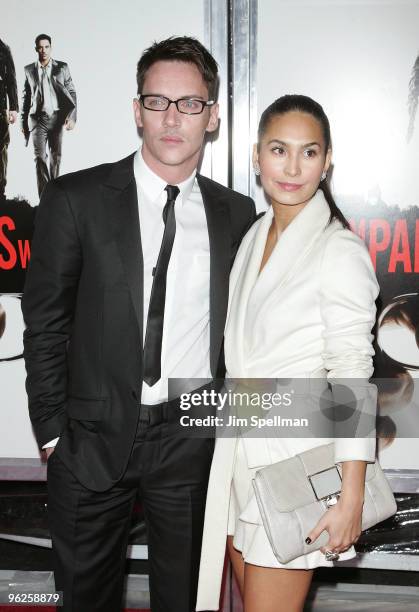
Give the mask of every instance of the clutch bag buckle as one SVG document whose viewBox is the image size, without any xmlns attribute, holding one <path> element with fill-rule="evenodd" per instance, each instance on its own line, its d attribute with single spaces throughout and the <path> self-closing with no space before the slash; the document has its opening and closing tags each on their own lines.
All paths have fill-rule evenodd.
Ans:
<svg viewBox="0 0 419 612">
<path fill-rule="evenodd" d="M 327 508 L 328 508 L 336 504 L 339 499 L 341 491 L 341 475 L 336 465 L 307 476 L 317 501 L 323 501 Z"/>
</svg>

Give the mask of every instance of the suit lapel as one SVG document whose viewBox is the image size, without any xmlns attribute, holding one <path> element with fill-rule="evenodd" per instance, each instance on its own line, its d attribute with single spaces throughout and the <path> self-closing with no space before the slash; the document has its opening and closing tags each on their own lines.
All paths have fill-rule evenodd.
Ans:
<svg viewBox="0 0 419 612">
<path fill-rule="evenodd" d="M 260 272 L 260 268 L 265 248 L 267 237 L 272 221 L 273 216 L 271 207 L 266 212 L 257 228 L 251 247 L 248 253 L 248 259 L 247 263 L 242 270 L 242 274 L 240 295 L 240 299 L 247 304 L 249 296 L 258 280 Z"/>
<path fill-rule="evenodd" d="M 133 154 L 114 165 L 111 173 L 103 187 L 103 192 L 108 216 L 114 235 L 125 272 L 136 316 L 140 330 L 140 337 L 143 338 L 143 261 L 138 209 L 137 189 L 133 169 Z"/>
<path fill-rule="evenodd" d="M 313 197 L 282 233 L 273 250 L 270 257 L 259 276 L 255 289 L 262 289 L 273 280 L 276 288 L 281 287 L 288 278 L 296 273 L 300 265 L 325 229 L 330 215 L 329 208 L 321 190 L 318 190 Z"/>
<path fill-rule="evenodd" d="M 61 84 L 57 78 L 59 74 L 60 70 L 58 63 L 54 60 L 52 60 L 51 75 L 51 82 L 57 93 L 59 93 L 59 91 L 63 92 L 68 97 L 67 91 L 65 87 Z"/>
<path fill-rule="evenodd" d="M 32 69 L 32 74 L 35 86 L 39 87 L 40 85 L 39 75 L 38 70 L 38 65 L 35 61 L 35 63 L 33 63 L 31 67 Z"/>
<path fill-rule="evenodd" d="M 254 227 L 254 234 L 245 238 L 238 252 L 232 272 L 230 283 L 230 303 L 227 321 L 229 353 L 234 355 L 230 365 L 234 363 L 236 367 L 235 371 L 229 370 L 230 376 L 244 376 L 244 362 L 245 348 L 244 343 L 247 336 L 246 329 L 246 318 L 248 307 L 248 303 L 254 287 L 258 279 L 259 270 L 265 247 L 266 239 L 272 219 L 272 211 L 270 207 L 263 217 Z"/>
<path fill-rule="evenodd" d="M 264 316 L 265 309 L 271 308 L 271 300 L 279 300 L 285 285 L 300 269 L 309 256 L 311 251 L 323 236 L 330 215 L 330 211 L 322 192 L 318 190 L 311 200 L 282 233 L 276 245 L 258 278 L 250 295 L 246 319 L 246 326 L 253 329 L 257 319 Z"/>
<path fill-rule="evenodd" d="M 133 169 L 133 154 L 114 165 L 111 173 L 103 187 L 103 191 L 108 217 L 111 224 L 130 290 L 132 300 L 141 334 L 143 338 L 143 262 L 138 210 L 137 191 Z M 211 372 L 215 377 L 223 337 L 228 301 L 228 289 L 231 253 L 230 221 L 224 196 L 219 194 L 218 190 L 211 179 L 197 175 L 198 182 L 203 200 L 206 215 L 210 248 L 210 362 Z"/>
<path fill-rule="evenodd" d="M 52 60 L 51 73 L 51 79 L 56 77 L 57 73 L 59 72 L 59 68 L 58 63 L 54 60 Z"/>
<path fill-rule="evenodd" d="M 204 204 L 208 228 L 210 249 L 210 364 L 213 377 L 217 372 L 217 366 L 223 337 L 228 301 L 228 288 L 231 253 L 230 222 L 226 204 L 224 200 L 225 196 L 221 195 L 212 180 L 198 174 L 197 178 Z"/>
</svg>

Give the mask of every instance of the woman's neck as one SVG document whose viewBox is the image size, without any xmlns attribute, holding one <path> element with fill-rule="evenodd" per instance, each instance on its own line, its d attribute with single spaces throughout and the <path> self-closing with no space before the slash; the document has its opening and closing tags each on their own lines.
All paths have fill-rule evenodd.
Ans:
<svg viewBox="0 0 419 612">
<path fill-rule="evenodd" d="M 287 205 L 272 201 L 272 206 L 274 217 L 274 221 L 278 237 L 302 210 L 306 206 L 308 202 L 303 203 L 294 205 Z"/>
</svg>

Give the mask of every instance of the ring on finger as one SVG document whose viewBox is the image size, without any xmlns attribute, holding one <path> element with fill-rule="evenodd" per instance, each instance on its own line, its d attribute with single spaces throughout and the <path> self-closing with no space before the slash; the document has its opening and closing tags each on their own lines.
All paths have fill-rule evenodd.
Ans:
<svg viewBox="0 0 419 612">
<path fill-rule="evenodd" d="M 327 561 L 333 561 L 338 560 L 340 556 L 339 553 L 336 552 L 331 550 L 326 550 L 325 553 L 325 557 Z"/>
</svg>

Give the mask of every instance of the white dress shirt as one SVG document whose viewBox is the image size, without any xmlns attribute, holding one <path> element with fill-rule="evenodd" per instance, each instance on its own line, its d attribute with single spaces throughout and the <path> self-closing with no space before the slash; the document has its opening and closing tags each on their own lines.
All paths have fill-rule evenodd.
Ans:
<svg viewBox="0 0 419 612">
<path fill-rule="evenodd" d="M 37 62 L 39 81 L 42 90 L 43 78 L 43 71 L 46 70 L 46 75 L 48 82 L 48 86 L 43 89 L 43 94 L 44 98 L 43 102 L 42 111 L 47 113 L 48 115 L 52 115 L 52 113 L 59 110 L 58 101 L 56 93 L 51 80 L 52 62 L 51 58 L 45 68 L 39 61 Z"/>
<path fill-rule="evenodd" d="M 163 332 L 161 366 L 161 379 L 151 387 L 143 382 L 142 403 L 153 404 L 168 400 L 168 378 L 211 378 L 210 363 L 209 297 L 210 275 L 210 263 L 209 240 L 206 216 L 201 193 L 194 172 L 189 178 L 177 185 L 180 191 L 175 202 L 176 234 L 168 267 Z M 134 172 L 137 188 L 142 248 L 144 263 L 144 282 L 143 341 L 146 333 L 148 310 L 153 280 L 152 271 L 156 265 L 164 231 L 163 210 L 167 200 L 166 183 L 147 166 L 139 150 L 134 157 Z"/>
<path fill-rule="evenodd" d="M 209 299 L 210 283 L 210 263 L 209 238 L 205 210 L 195 171 L 189 178 L 177 185 L 180 191 L 175 202 L 176 234 L 168 267 L 162 344 L 161 379 L 150 388 L 144 381 L 141 402 L 149 405 L 166 401 L 168 397 L 168 378 L 190 378 L 211 379 L 210 359 Z M 151 171 L 144 161 L 139 150 L 134 156 L 134 173 L 137 186 L 138 204 L 144 268 L 144 279 L 143 342 L 145 337 L 149 304 L 153 280 L 152 271 L 156 265 L 164 231 L 163 210 L 167 199 L 166 182 Z M 43 448 L 55 446 L 57 438 L 47 443 Z"/>
</svg>

